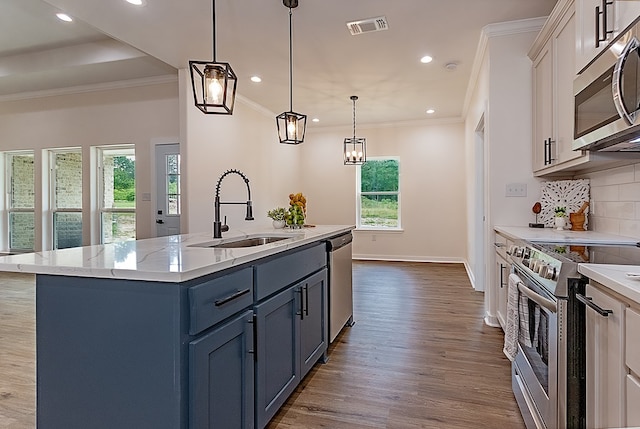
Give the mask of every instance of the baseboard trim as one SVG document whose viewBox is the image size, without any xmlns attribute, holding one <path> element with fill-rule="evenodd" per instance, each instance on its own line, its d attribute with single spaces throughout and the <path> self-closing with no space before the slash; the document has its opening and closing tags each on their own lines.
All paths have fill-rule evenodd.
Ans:
<svg viewBox="0 0 640 429">
<path fill-rule="evenodd" d="M 421 262 L 444 263 L 461 263 L 466 265 L 464 260 L 461 258 L 453 258 L 431 257 L 406 256 L 372 255 L 367 255 L 353 254 L 351 259 L 358 260 L 374 260 L 394 262 Z"/>
<path fill-rule="evenodd" d="M 487 313 L 485 316 L 484 320 L 485 324 L 491 327 L 500 328 L 501 328 L 499 321 L 496 316 L 492 316 Z"/>
</svg>

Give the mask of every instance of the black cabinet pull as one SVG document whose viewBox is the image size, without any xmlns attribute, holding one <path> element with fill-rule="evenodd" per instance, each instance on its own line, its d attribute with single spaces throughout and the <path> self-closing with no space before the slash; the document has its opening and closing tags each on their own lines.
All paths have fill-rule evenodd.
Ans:
<svg viewBox="0 0 640 429">
<path fill-rule="evenodd" d="M 613 5 L 613 1 L 602 0 L 602 6 L 596 6 L 595 11 L 596 32 L 595 39 L 596 44 L 596 48 L 599 48 L 601 42 L 606 42 L 608 35 L 613 33 L 613 30 L 608 30 L 608 17 L 607 6 Z M 602 33 L 600 33 L 600 17 L 602 17 Z"/>
<path fill-rule="evenodd" d="M 256 315 L 253 315 L 248 321 L 247 319 L 247 323 L 252 324 L 253 333 L 252 344 L 252 349 L 247 352 L 254 355 L 254 361 L 257 361 L 257 319 Z"/>
<path fill-rule="evenodd" d="M 555 160 L 552 156 L 551 145 L 556 142 L 555 141 L 554 142 L 550 136 L 549 138 L 545 140 L 544 145 L 544 165 L 550 165 Z"/>
<path fill-rule="evenodd" d="M 215 306 L 221 306 L 233 300 L 250 292 L 250 291 L 249 287 L 247 289 L 235 292 L 233 294 L 221 299 L 217 300 L 214 302 Z"/>
<path fill-rule="evenodd" d="M 613 314 L 613 311 L 611 310 L 604 309 L 599 306 L 593 302 L 591 297 L 587 297 L 581 294 L 576 294 L 576 299 L 595 311 L 599 314 L 604 317 L 608 317 L 611 314 Z"/>
<path fill-rule="evenodd" d="M 305 284 L 304 288 L 305 292 L 305 312 L 308 317 L 309 314 L 309 293 L 308 284 Z"/>
<path fill-rule="evenodd" d="M 549 138 L 544 140 L 544 166 L 549 165 L 551 164 L 553 159 L 552 160 L 551 149 L 552 139 L 550 136 Z"/>
<path fill-rule="evenodd" d="M 596 48 L 599 48 L 601 40 L 600 37 L 600 14 L 601 16 L 600 7 L 596 5 L 595 10 L 595 44 Z"/>
<path fill-rule="evenodd" d="M 300 294 L 300 312 L 295 314 L 299 314 L 301 316 L 301 320 L 304 320 L 304 300 L 303 293 L 304 295 L 303 289 L 301 286 L 296 292 Z"/>
<path fill-rule="evenodd" d="M 501 262 L 500 265 L 500 287 L 502 288 L 504 285 L 503 271 L 505 267 Z"/>
</svg>

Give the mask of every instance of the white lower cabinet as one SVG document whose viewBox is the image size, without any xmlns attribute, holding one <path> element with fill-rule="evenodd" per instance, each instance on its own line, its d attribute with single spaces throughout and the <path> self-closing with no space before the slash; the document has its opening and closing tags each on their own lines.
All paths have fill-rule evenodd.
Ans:
<svg viewBox="0 0 640 429">
<path fill-rule="evenodd" d="M 499 322 L 503 329 L 506 330 L 507 299 L 508 293 L 508 281 L 510 266 L 503 257 L 496 253 L 496 276 L 498 289 L 497 290 L 498 305 L 497 308 L 497 314 Z"/>
<path fill-rule="evenodd" d="M 626 392 L 627 398 L 626 402 L 627 410 L 627 419 L 626 423 L 628 427 L 640 427 L 640 380 L 632 375 L 627 375 L 626 382 Z"/>
<path fill-rule="evenodd" d="M 626 415 L 626 405 L 625 401 L 626 393 L 625 380 L 627 373 L 624 358 L 624 324 L 625 304 L 616 298 L 604 292 L 590 283 L 586 289 L 586 296 L 596 306 L 603 310 L 612 312 L 605 316 L 589 305 L 586 310 L 586 387 L 587 391 L 586 404 L 587 419 L 586 428 L 604 428 L 625 427 Z"/>
<path fill-rule="evenodd" d="M 496 315 L 499 323 L 504 331 L 506 328 L 507 301 L 508 293 L 508 279 L 511 269 L 511 265 L 507 258 L 507 254 L 508 250 L 513 243 L 510 239 L 496 232 L 494 244 L 495 248 L 495 260 L 493 276 L 490 287 L 494 299 Z"/>
<path fill-rule="evenodd" d="M 631 427 L 635 426 L 640 427 L 640 311 L 632 308 L 627 308 L 626 312 L 625 323 L 626 331 L 625 335 L 626 351 L 626 364 L 631 373 L 627 375 L 626 384 L 627 426 Z"/>
</svg>

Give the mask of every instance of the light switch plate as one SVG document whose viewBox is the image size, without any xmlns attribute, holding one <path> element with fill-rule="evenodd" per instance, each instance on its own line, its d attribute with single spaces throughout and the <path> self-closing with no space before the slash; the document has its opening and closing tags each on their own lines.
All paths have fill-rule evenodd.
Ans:
<svg viewBox="0 0 640 429">
<path fill-rule="evenodd" d="M 526 197 L 527 195 L 527 184 L 523 183 L 511 183 L 506 185 L 506 197 Z"/>
</svg>

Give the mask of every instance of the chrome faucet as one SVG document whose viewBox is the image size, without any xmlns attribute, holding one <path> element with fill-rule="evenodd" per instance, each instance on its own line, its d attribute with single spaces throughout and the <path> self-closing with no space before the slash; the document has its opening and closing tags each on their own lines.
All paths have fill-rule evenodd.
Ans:
<svg viewBox="0 0 640 429">
<path fill-rule="evenodd" d="M 254 220 L 252 213 L 252 209 L 251 192 L 249 184 L 249 180 L 241 171 L 234 169 L 230 169 L 223 173 L 216 185 L 216 191 L 214 203 L 214 238 L 222 238 L 222 232 L 226 232 L 230 229 L 226 223 L 226 215 L 224 226 L 220 220 L 220 206 L 223 204 L 246 204 L 247 207 L 245 220 Z M 231 173 L 234 173 L 240 175 L 246 183 L 248 195 L 248 200 L 245 202 L 220 202 L 220 186 L 223 179 Z"/>
</svg>

